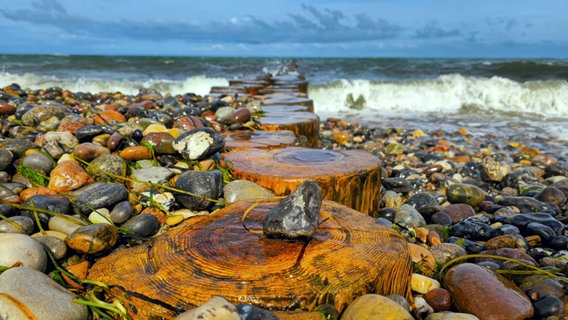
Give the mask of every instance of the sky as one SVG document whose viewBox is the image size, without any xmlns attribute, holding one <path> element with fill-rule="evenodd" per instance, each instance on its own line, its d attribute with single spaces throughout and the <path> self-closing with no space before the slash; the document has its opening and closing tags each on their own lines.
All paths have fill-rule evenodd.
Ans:
<svg viewBox="0 0 568 320">
<path fill-rule="evenodd" d="M 568 1 L 564 0 L 373 0 L 250 0 L 51 0 L 18 0 L 0 6 L 1 54 L 84 54 L 107 55 L 220 56 L 335 57 L 457 57 L 568 58 Z"/>
</svg>

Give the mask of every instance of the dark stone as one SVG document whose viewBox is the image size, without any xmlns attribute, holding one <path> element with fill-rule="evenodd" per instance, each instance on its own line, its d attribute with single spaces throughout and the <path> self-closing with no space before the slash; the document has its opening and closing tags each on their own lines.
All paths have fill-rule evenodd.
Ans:
<svg viewBox="0 0 568 320">
<path fill-rule="evenodd" d="M 80 127 L 75 133 L 75 137 L 81 142 L 85 142 L 92 141 L 93 138 L 101 134 L 108 133 L 108 134 L 113 133 L 111 129 L 107 127 L 99 125 L 87 125 Z"/>
<path fill-rule="evenodd" d="M 441 211 L 439 211 L 432 215 L 430 219 L 432 223 L 441 225 L 448 226 L 452 225 L 452 219 L 445 213 Z"/>
<path fill-rule="evenodd" d="M 478 187 L 474 185 L 463 183 L 459 184 L 455 184 L 449 185 L 446 189 L 446 194 L 450 203 L 466 203 L 474 207 L 479 206 L 485 199 L 485 191 Z"/>
<path fill-rule="evenodd" d="M 224 148 L 224 139 L 222 135 L 213 129 L 205 127 L 201 127 L 183 133 L 173 141 L 173 148 L 187 160 L 202 160 L 210 157 Z"/>
<path fill-rule="evenodd" d="M 568 236 L 566 235 L 558 235 L 549 240 L 548 245 L 552 248 L 556 250 L 568 250 Z"/>
<path fill-rule="evenodd" d="M 92 211 L 92 210 L 112 206 L 128 198 L 128 190 L 124 186 L 116 184 L 105 184 L 92 189 L 90 189 L 80 194 L 76 199 L 74 205 L 75 209 L 81 213 L 86 214 Z"/>
<path fill-rule="evenodd" d="M 418 192 L 410 197 L 405 203 L 413 207 L 425 217 L 428 217 L 441 210 L 441 208 L 436 199 L 431 194 L 423 192 Z"/>
<path fill-rule="evenodd" d="M 197 210 L 203 210 L 208 208 L 214 203 L 204 198 L 217 199 L 222 195 L 223 181 L 222 173 L 216 169 L 211 171 L 186 171 L 179 176 L 175 183 L 175 188 L 194 194 L 195 196 L 179 193 L 175 193 L 175 198 L 188 209 Z"/>
<path fill-rule="evenodd" d="M 518 214 L 510 217 L 510 223 L 518 227 L 522 230 L 525 230 L 528 224 L 532 222 L 538 222 L 543 224 L 552 228 L 556 234 L 562 234 L 566 226 L 561 222 L 557 220 L 549 214 L 544 212 L 539 213 L 532 213 Z"/>
<path fill-rule="evenodd" d="M 555 295 L 562 298 L 566 295 L 566 291 L 563 284 L 559 280 L 543 275 L 533 275 L 531 276 L 523 277 L 519 285 L 522 290 L 528 295 L 536 299 L 540 299 L 549 295 Z"/>
<path fill-rule="evenodd" d="M 475 215 L 476 213 L 474 209 L 471 205 L 464 203 L 455 203 L 446 206 L 439 211 L 444 213 L 451 218 L 452 223 L 456 223 L 462 220 L 466 219 Z"/>
<path fill-rule="evenodd" d="M 236 307 L 239 314 L 242 320 L 278 320 L 278 317 L 272 312 L 268 310 L 257 307 L 250 304 L 240 304 L 236 306 Z"/>
<path fill-rule="evenodd" d="M 23 167 L 33 170 L 42 174 L 46 176 L 50 176 L 49 175 L 54 166 L 54 161 L 47 156 L 41 153 L 35 152 L 25 156 L 22 162 Z"/>
<path fill-rule="evenodd" d="M 322 201 L 322 195 L 319 186 L 314 181 L 306 181 L 300 185 L 297 189 L 269 211 L 264 222 L 263 232 L 267 237 L 293 240 L 310 238 L 315 231 L 317 227 Z"/>
<path fill-rule="evenodd" d="M 133 235 L 139 237 L 147 237 L 152 235 L 156 233 L 160 228 L 160 224 L 158 220 L 154 215 L 150 214 L 140 214 L 134 216 L 124 223 L 121 227 Z"/>
<path fill-rule="evenodd" d="M 538 300 L 533 302 L 533 304 L 535 311 L 535 317 L 539 319 L 545 319 L 551 316 L 561 316 L 564 311 L 564 304 L 562 300 L 556 296 L 552 295 L 547 296 L 542 298 Z"/>
<path fill-rule="evenodd" d="M 11 152 L 5 149 L 0 149 L 0 170 L 5 170 L 11 164 L 13 160 L 13 156 Z"/>
<path fill-rule="evenodd" d="M 521 234 L 519 228 L 513 225 L 509 224 L 503 224 L 503 225 L 496 229 L 495 230 L 495 234 L 496 236 L 501 235 L 508 235 L 506 234 L 515 235 L 519 235 Z"/>
<path fill-rule="evenodd" d="M 566 194 L 559 189 L 553 186 L 547 186 L 538 193 L 535 196 L 535 200 L 536 199 L 543 202 L 549 202 L 559 206 L 565 203 L 567 199 L 567 198 Z"/>
<path fill-rule="evenodd" d="M 54 212 L 64 214 L 71 214 L 71 204 L 69 200 L 65 197 L 57 195 L 36 195 L 31 197 L 24 202 L 24 206 L 33 207 Z M 52 217 L 48 214 L 40 212 L 37 212 L 38 217 L 42 227 L 47 227 L 49 220 Z M 20 214 L 31 218 L 35 221 L 35 215 L 33 211 L 29 210 L 25 210 Z"/>
<path fill-rule="evenodd" d="M 385 189 L 387 190 L 391 190 L 398 193 L 407 193 L 411 191 L 412 189 L 410 181 L 403 179 L 405 178 L 394 177 L 390 177 L 382 180 L 382 184 Z"/>
<path fill-rule="evenodd" d="M 390 208 L 386 207 L 385 208 L 381 208 L 378 213 L 378 217 L 386 219 L 391 222 L 394 222 L 394 219 L 396 215 L 396 211 L 394 208 Z"/>
<path fill-rule="evenodd" d="M 119 224 L 123 223 L 129 219 L 135 211 L 134 207 L 132 205 L 129 201 L 125 200 L 120 202 L 115 205 L 110 213 L 110 218 L 113 223 L 115 223 Z"/>
<path fill-rule="evenodd" d="M 481 243 L 476 242 L 468 239 L 452 236 L 447 239 L 447 243 L 452 243 L 460 246 L 465 249 L 468 253 L 474 254 L 482 252 L 484 249 L 484 245 Z"/>
<path fill-rule="evenodd" d="M 551 211 L 557 212 L 558 208 L 550 203 L 543 202 L 531 197 L 523 196 L 511 197 L 513 196 L 506 196 L 497 201 L 497 203 L 504 206 L 513 206 L 518 208 L 522 213 L 526 213 L 546 211 L 553 210 Z"/>
<path fill-rule="evenodd" d="M 494 236 L 494 231 L 489 224 L 486 224 L 479 221 L 473 220 L 467 219 L 469 220 L 463 220 L 457 223 L 451 228 L 450 233 L 451 235 L 468 239 L 477 240 L 488 240 Z"/>
<path fill-rule="evenodd" d="M 556 235 L 555 231 L 550 227 L 541 223 L 537 222 L 532 222 L 528 224 L 527 223 L 526 229 L 528 234 L 532 235 L 536 235 L 540 236 L 542 240 L 546 243 L 550 242 Z"/>
</svg>

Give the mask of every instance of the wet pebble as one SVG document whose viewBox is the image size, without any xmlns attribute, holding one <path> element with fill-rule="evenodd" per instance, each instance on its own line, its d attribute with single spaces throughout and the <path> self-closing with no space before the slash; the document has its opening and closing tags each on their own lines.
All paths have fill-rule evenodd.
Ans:
<svg viewBox="0 0 568 320">
<path fill-rule="evenodd" d="M 11 163 L 12 163 L 13 159 L 14 158 L 12 153 L 11 152 L 7 150 L 2 148 L 1 150 L 0 148 L 0 170 L 6 170 Z"/>
<path fill-rule="evenodd" d="M 107 154 L 99 157 L 95 159 L 87 166 L 87 170 L 91 176 L 97 180 L 99 179 L 106 180 L 114 180 L 116 176 L 122 177 L 126 175 L 126 164 L 124 160 L 120 157 L 116 155 L 112 154 Z"/>
<path fill-rule="evenodd" d="M 441 210 L 441 208 L 434 196 L 428 193 L 422 192 L 418 192 L 410 197 L 405 203 L 406 204 L 410 205 L 416 209 L 420 214 L 427 218 L 431 216 L 435 213 Z"/>
<path fill-rule="evenodd" d="M 450 203 L 465 203 L 475 207 L 479 206 L 485 198 L 485 191 L 473 185 L 467 184 L 453 184 L 447 187 L 446 194 Z"/>
<path fill-rule="evenodd" d="M 222 195 L 223 181 L 222 174 L 219 170 L 207 171 L 196 171 L 192 170 L 182 173 L 176 180 L 174 187 L 192 194 L 194 195 L 178 193 L 175 194 L 175 198 L 188 209 L 201 210 L 209 208 L 214 203 L 207 199 L 217 199 Z"/>
<path fill-rule="evenodd" d="M 197 308 L 186 311 L 177 316 L 174 320 L 212 320 L 216 319 L 231 320 L 241 320 L 241 316 L 235 306 L 224 298 L 219 296 L 217 296 L 212 298 Z"/>
<path fill-rule="evenodd" d="M 86 162 L 90 162 L 95 159 L 101 156 L 110 154 L 110 150 L 103 146 L 89 142 L 84 142 L 74 147 L 72 154 L 74 157 Z"/>
<path fill-rule="evenodd" d="M 376 319 L 387 319 L 410 320 L 414 319 L 410 313 L 403 307 L 394 301 L 384 296 L 376 294 L 366 294 L 357 298 L 346 308 L 341 317 L 342 320 Z"/>
<path fill-rule="evenodd" d="M 271 198 L 275 196 L 273 192 L 251 181 L 245 180 L 235 180 L 230 182 L 224 186 L 223 191 L 224 199 L 229 202 L 234 202 L 243 200 L 260 199 Z"/>
<path fill-rule="evenodd" d="M 454 204 L 450 204 L 441 209 L 440 211 L 450 217 L 452 223 L 456 223 L 467 218 L 474 216 L 476 213 L 474 209 L 471 205 L 464 203 L 456 203 Z"/>
<path fill-rule="evenodd" d="M 435 260 L 438 265 L 443 265 L 451 260 L 467 254 L 466 250 L 462 247 L 456 244 L 450 243 L 443 243 L 431 246 L 430 249 L 431 254 L 434 256 Z"/>
<path fill-rule="evenodd" d="M 43 236 L 34 236 L 33 238 L 42 244 L 46 248 L 48 249 L 55 259 L 61 259 L 65 257 L 67 252 L 67 246 L 63 240 L 59 238 L 52 236 L 47 235 Z"/>
<path fill-rule="evenodd" d="M 432 307 L 434 312 L 449 311 L 452 306 L 452 302 L 450 293 L 446 289 L 442 288 L 434 288 L 430 290 L 423 296 L 427 303 Z"/>
<path fill-rule="evenodd" d="M 65 239 L 65 243 L 71 248 L 82 253 L 91 254 L 101 253 L 110 249 L 117 243 L 119 237 L 117 229 L 111 225 L 102 223 L 104 224 L 91 224 L 77 229 Z"/>
<path fill-rule="evenodd" d="M 22 166 L 29 169 L 33 170 L 42 174 L 48 176 L 54 167 L 54 161 L 47 156 L 43 154 L 38 152 L 34 152 L 26 156 L 22 161 Z"/>
<path fill-rule="evenodd" d="M 176 151 L 173 146 L 174 137 L 170 133 L 166 132 L 150 132 L 144 136 L 144 138 L 140 141 L 143 143 L 148 143 L 152 146 L 155 153 L 158 154 L 176 154 Z"/>
<path fill-rule="evenodd" d="M 128 191 L 124 186 L 117 184 L 105 184 L 92 189 L 90 189 L 80 194 L 76 199 L 73 206 L 80 212 L 84 214 L 88 213 L 95 209 L 114 206 L 117 203 L 127 199 L 128 197 Z"/>
<path fill-rule="evenodd" d="M 23 115 L 21 119 L 23 124 L 27 126 L 38 126 L 42 122 L 52 117 L 57 117 L 55 118 L 62 119 L 65 115 L 65 114 L 60 107 L 51 105 L 40 105 L 30 109 Z"/>
<path fill-rule="evenodd" d="M 41 144 L 42 149 L 54 159 L 59 159 L 63 154 L 72 152 L 74 147 L 79 144 L 79 140 L 75 136 L 69 132 L 49 132 L 44 135 L 43 140 Z"/>
<path fill-rule="evenodd" d="M 31 235 L 35 229 L 35 223 L 33 219 L 29 217 L 25 216 L 13 216 L 4 220 L 0 220 L 0 233 L 20 233 L 24 234 Z"/>
<path fill-rule="evenodd" d="M 181 134 L 178 138 L 174 139 L 173 148 L 187 160 L 202 160 L 209 157 L 222 150 L 224 146 L 224 139 L 222 135 L 213 129 L 204 127 L 194 129 Z"/>
<path fill-rule="evenodd" d="M 17 233 L 0 233 L 0 266 L 5 266 L 9 267 L 14 266 L 21 266 L 30 268 L 44 272 L 47 266 L 47 256 L 41 243 L 37 241 L 28 235 Z"/>
<path fill-rule="evenodd" d="M 407 204 L 403 204 L 399 209 L 395 215 L 394 222 L 411 228 L 422 227 L 426 225 L 426 222 L 423 216 L 412 206 Z"/>
<path fill-rule="evenodd" d="M 128 220 L 135 212 L 135 210 L 132 204 L 128 201 L 121 201 L 115 205 L 110 213 L 110 218 L 112 222 L 117 224 L 121 224 Z"/>
<path fill-rule="evenodd" d="M 67 214 L 71 213 L 71 203 L 66 197 L 59 195 L 37 195 L 31 197 L 25 201 L 23 205 L 30 208 L 36 208 L 62 214 Z M 30 209 L 31 210 L 24 210 L 20 213 L 24 216 L 31 217 L 35 222 L 36 214 L 42 226 L 46 227 L 51 217 L 52 216 L 48 213 L 34 211 Z"/>
<path fill-rule="evenodd" d="M 132 235 L 138 237 L 148 237 L 152 235 L 157 232 L 160 227 L 160 224 L 158 220 L 154 215 L 148 214 L 140 214 L 134 216 L 125 222 L 121 227 L 126 230 Z"/>
<path fill-rule="evenodd" d="M 79 188 L 94 182 L 94 180 L 78 162 L 71 160 L 67 160 L 63 161 L 59 161 L 51 173 L 48 185 L 48 189 L 58 192 L 68 192 Z"/>
<path fill-rule="evenodd" d="M 541 319 L 546 319 L 552 316 L 562 316 L 564 313 L 564 307 L 565 309 L 564 302 L 558 297 L 553 295 L 549 295 L 537 300 L 533 302 L 533 304 L 535 311 L 535 317 Z"/>
</svg>

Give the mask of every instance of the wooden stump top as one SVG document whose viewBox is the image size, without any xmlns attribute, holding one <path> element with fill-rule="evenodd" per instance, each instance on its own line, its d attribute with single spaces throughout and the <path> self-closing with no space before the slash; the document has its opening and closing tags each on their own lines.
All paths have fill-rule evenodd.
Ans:
<svg viewBox="0 0 568 320">
<path fill-rule="evenodd" d="M 239 149 L 258 148 L 266 149 L 286 147 L 294 144 L 297 140 L 295 135 L 292 131 L 286 130 L 279 131 L 246 131 L 232 132 L 224 134 L 225 142 L 225 149 L 230 151 Z"/>
<path fill-rule="evenodd" d="M 146 319 L 152 316 L 172 317 L 176 313 L 202 304 L 214 296 L 221 295 L 233 303 L 247 303 L 273 310 L 312 310 L 318 305 L 328 303 L 335 305 L 340 312 L 358 296 L 366 293 L 397 294 L 411 298 L 409 283 L 411 272 L 411 260 L 405 239 L 393 230 L 376 223 L 375 219 L 334 202 L 324 201 L 320 213 L 319 224 L 310 241 L 293 242 L 267 238 L 262 233 L 262 224 L 267 214 L 281 199 L 275 198 L 259 204 L 250 201 L 234 203 L 209 216 L 195 217 L 140 246 L 119 250 L 99 260 L 90 271 L 89 278 L 107 283 L 114 291 L 116 296 L 136 308 L 126 308 L 135 319 Z"/>
</svg>

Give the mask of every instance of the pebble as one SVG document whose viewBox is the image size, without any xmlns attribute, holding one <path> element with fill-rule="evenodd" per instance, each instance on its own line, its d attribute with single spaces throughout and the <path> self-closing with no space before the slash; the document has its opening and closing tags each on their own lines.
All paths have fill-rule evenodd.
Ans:
<svg viewBox="0 0 568 320">
<path fill-rule="evenodd" d="M 126 175 L 126 164 L 124 160 L 120 157 L 116 155 L 112 154 L 103 155 L 91 161 L 87 167 L 87 170 L 91 176 L 97 180 L 106 180 L 113 181 L 117 175 L 118 176 L 121 177 Z"/>
<path fill-rule="evenodd" d="M 241 316 L 235 306 L 224 298 L 218 296 L 212 298 L 200 306 L 194 309 L 186 311 L 177 316 L 174 320 L 241 320 Z"/>
<path fill-rule="evenodd" d="M 133 187 L 137 186 L 138 184 L 146 182 L 150 182 L 156 184 L 163 184 L 167 183 L 174 174 L 172 170 L 162 167 L 150 167 L 148 168 L 142 168 L 133 170 L 132 177 L 137 181 L 133 185 Z"/>
<path fill-rule="evenodd" d="M 33 219 L 29 217 L 25 216 L 14 216 L 4 220 L 0 220 L 0 233 L 19 233 L 24 234 L 31 235 L 35 229 L 35 223 Z M 12 225 L 15 224 L 20 227 Z M 11 221 L 12 223 L 8 222 Z"/>
<path fill-rule="evenodd" d="M 111 212 L 110 213 L 110 218 L 112 222 L 117 224 L 121 224 L 128 220 L 135 212 L 135 208 L 134 207 L 130 202 L 125 200 L 125 201 L 118 202 L 113 208 Z"/>
<path fill-rule="evenodd" d="M 69 132 L 48 132 L 43 136 L 43 140 L 41 144 L 42 149 L 50 156 L 54 159 L 59 159 L 62 155 L 67 153 L 71 153 L 75 146 L 79 144 L 79 140 L 75 136 Z"/>
<path fill-rule="evenodd" d="M 470 205 L 473 207 L 478 207 L 482 203 L 485 198 L 486 193 L 481 189 L 473 185 L 465 184 L 452 184 L 446 188 L 446 194 L 450 203 L 465 203 Z"/>
<path fill-rule="evenodd" d="M 450 311 L 452 304 L 452 300 L 449 291 L 443 288 L 439 287 L 440 288 L 434 288 L 430 290 L 423 296 L 426 302 L 432 307 L 434 312 Z"/>
<path fill-rule="evenodd" d="M 534 309 L 531 302 L 525 294 L 513 283 L 503 277 L 475 264 L 469 263 L 463 263 L 448 270 L 444 277 L 444 283 L 458 309 L 463 312 L 475 315 L 481 319 L 526 319 L 532 317 L 534 313 Z"/>
<path fill-rule="evenodd" d="M 3 319 L 34 319 L 57 320 L 82 320 L 89 319 L 89 314 L 87 306 L 72 302 L 75 294 L 67 290 L 45 274 L 32 268 L 22 267 L 8 269 L 0 275 L 0 317 Z"/>
<path fill-rule="evenodd" d="M 8 167 L 12 162 L 14 157 L 13 156 L 12 152 L 9 151 L 5 149 L 0 149 L 0 170 L 6 170 Z"/>
<path fill-rule="evenodd" d="M 71 213 L 71 204 L 69 200 L 65 197 L 60 195 L 35 195 L 26 200 L 23 205 L 27 207 L 40 209 L 45 210 L 56 213 L 67 214 Z M 42 226 L 47 226 L 49 221 L 51 217 L 48 213 L 40 212 L 29 210 L 24 210 L 20 213 L 24 216 L 30 217 L 35 221 L 37 215 Z"/>
<path fill-rule="evenodd" d="M 72 233 L 79 228 L 86 225 L 84 221 L 77 217 L 71 216 L 59 217 L 61 216 L 53 216 L 49 221 L 48 226 L 49 230 L 53 231 L 57 231 L 62 233 L 68 235 Z"/>
<path fill-rule="evenodd" d="M 418 293 L 424 294 L 428 292 L 433 289 L 440 288 L 441 286 L 439 282 L 433 278 L 427 277 L 421 274 L 414 273 L 412 274 L 411 283 L 411 290 Z"/>
<path fill-rule="evenodd" d="M 100 224 L 92 224 L 78 228 L 65 239 L 66 244 L 72 249 L 87 254 L 94 254 L 103 252 L 109 250 L 117 243 L 119 236 L 116 227 L 105 223 Z"/>
<path fill-rule="evenodd" d="M 27 126 L 31 126 L 34 127 L 38 126 L 42 122 L 54 116 L 61 120 L 65 115 L 61 108 L 57 106 L 47 105 L 39 105 L 41 106 L 34 107 L 30 109 L 23 115 L 21 119 L 23 124 Z"/>
<path fill-rule="evenodd" d="M 403 225 L 407 227 L 415 228 L 424 226 L 427 224 L 423 216 L 412 206 L 408 204 L 403 204 L 396 213 L 394 220 L 395 223 Z"/>
<path fill-rule="evenodd" d="M 9 267 L 14 266 L 21 266 L 30 268 L 44 272 L 47 266 L 47 256 L 41 243 L 37 241 L 28 235 L 17 233 L 0 233 L 0 266 L 5 266 Z"/>
<path fill-rule="evenodd" d="M 106 147 L 101 145 L 90 142 L 84 142 L 74 147 L 72 154 L 75 158 L 79 159 L 86 162 L 90 162 L 95 159 L 101 156 L 110 154 L 110 150 Z"/>
<path fill-rule="evenodd" d="M 441 210 L 441 208 L 439 204 L 434 196 L 428 193 L 422 192 L 418 192 L 411 196 L 405 203 L 406 204 L 410 205 L 416 209 L 423 217 L 430 217 L 435 213 Z"/>
<path fill-rule="evenodd" d="M 33 170 L 47 176 L 48 177 L 54 166 L 54 161 L 47 156 L 43 154 L 38 152 L 34 152 L 24 157 L 22 161 L 22 166 L 29 169 Z"/>
<path fill-rule="evenodd" d="M 78 162 L 71 160 L 66 160 L 64 161 L 59 161 L 56 166 L 51 172 L 48 187 L 51 190 L 58 192 L 68 192 L 93 183 L 94 179 L 87 172 Z"/>
<path fill-rule="evenodd" d="M 74 208 L 83 214 L 91 212 L 92 210 L 112 206 L 128 198 L 128 191 L 124 186 L 117 184 L 105 184 L 81 193 L 75 200 L 74 204 Z"/>
<path fill-rule="evenodd" d="M 129 233 L 134 236 L 143 238 L 148 237 L 156 233 L 160 227 L 160 223 L 154 215 L 150 214 L 140 214 L 134 216 L 125 222 L 121 227 Z"/>
<path fill-rule="evenodd" d="M 471 205 L 464 203 L 453 203 L 455 204 L 450 204 L 441 209 L 440 211 L 445 214 L 451 219 L 451 223 L 456 223 L 467 218 L 474 216 L 476 213 L 474 209 Z"/>
<path fill-rule="evenodd" d="M 230 182 L 223 187 L 223 192 L 224 198 L 227 202 L 231 203 L 244 200 L 273 198 L 276 195 L 270 190 L 263 187 L 251 181 L 245 180 L 235 180 Z"/>
<path fill-rule="evenodd" d="M 55 259 L 61 259 L 65 257 L 67 253 L 67 246 L 63 240 L 54 236 L 44 235 L 34 236 L 33 238 L 42 244 L 46 248 L 51 252 Z"/>
<path fill-rule="evenodd" d="M 314 181 L 307 181 L 299 185 L 291 194 L 287 196 L 268 212 L 263 225 L 263 234 L 270 238 L 285 239 L 290 240 L 307 239 L 311 238 L 317 227 L 323 198 L 319 186 Z"/>
<path fill-rule="evenodd" d="M 141 143 L 147 143 L 151 145 L 153 149 L 156 154 L 175 154 L 176 152 L 173 146 L 174 136 L 168 132 L 150 132 L 145 134 L 143 140 L 142 138 Z"/>
<path fill-rule="evenodd" d="M 173 143 L 173 148 L 187 160 L 202 160 L 209 157 L 222 150 L 224 146 L 224 139 L 222 135 L 216 131 L 206 127 L 198 128 L 185 132 L 175 139 Z"/>
<path fill-rule="evenodd" d="M 222 195 L 223 181 L 222 173 L 218 170 L 208 171 L 196 171 L 193 170 L 182 173 L 176 180 L 174 187 L 192 194 L 175 193 L 175 198 L 188 209 L 197 210 L 203 210 L 208 208 L 214 203 L 211 201 L 204 198 L 217 199 Z"/>
<path fill-rule="evenodd" d="M 456 244 L 452 243 L 442 243 L 435 245 L 431 246 L 429 250 L 434 257 L 437 264 L 439 265 L 443 265 L 452 260 L 459 257 L 463 256 L 467 254 L 466 250 L 462 247 Z"/>
<path fill-rule="evenodd" d="M 410 313 L 403 307 L 394 301 L 384 296 L 373 294 L 366 294 L 357 298 L 351 303 L 348 306 L 343 313 L 341 317 L 342 320 L 378 319 L 391 320 L 412 320 L 414 319 Z"/>
<path fill-rule="evenodd" d="M 448 311 L 443 311 L 445 312 L 439 312 L 433 313 L 428 315 L 424 320 L 479 320 L 479 318 L 471 314 L 464 313 L 460 313 Z"/>
</svg>

